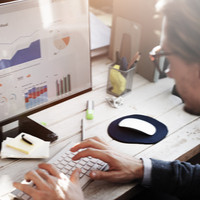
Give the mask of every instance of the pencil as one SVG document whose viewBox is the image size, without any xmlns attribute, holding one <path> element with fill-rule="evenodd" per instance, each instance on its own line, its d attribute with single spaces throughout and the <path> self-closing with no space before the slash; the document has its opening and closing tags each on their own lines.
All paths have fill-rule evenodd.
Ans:
<svg viewBox="0 0 200 200">
<path fill-rule="evenodd" d="M 135 62 L 137 58 L 140 53 L 138 50 L 135 55 L 134 55 L 132 59 L 128 64 L 127 70 L 129 70 L 132 65 L 133 63 L 134 65 L 134 61 Z"/>
<path fill-rule="evenodd" d="M 141 54 L 142 53 L 140 53 L 137 58 L 135 62 L 133 63 L 135 64 L 140 60 Z"/>
<path fill-rule="evenodd" d="M 85 136 L 85 122 L 84 117 L 81 121 L 81 141 L 83 141 Z"/>
</svg>

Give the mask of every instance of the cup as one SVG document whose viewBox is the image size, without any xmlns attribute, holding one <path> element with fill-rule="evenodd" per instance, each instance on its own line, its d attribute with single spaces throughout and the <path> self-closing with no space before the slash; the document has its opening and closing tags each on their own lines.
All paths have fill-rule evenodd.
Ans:
<svg viewBox="0 0 200 200">
<path fill-rule="evenodd" d="M 108 71 L 107 88 L 107 93 L 117 97 L 126 95 L 127 94 L 132 90 L 133 77 L 135 73 L 136 67 L 135 63 L 129 70 L 124 71 L 119 69 L 119 65 L 116 65 L 115 63 L 113 64 L 108 65 Z"/>
</svg>

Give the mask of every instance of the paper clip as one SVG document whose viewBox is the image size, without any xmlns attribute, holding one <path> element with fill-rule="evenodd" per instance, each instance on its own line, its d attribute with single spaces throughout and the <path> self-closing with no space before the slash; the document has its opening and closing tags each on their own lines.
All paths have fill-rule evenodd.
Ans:
<svg viewBox="0 0 200 200">
<path fill-rule="evenodd" d="M 115 98 L 117 97 L 110 97 L 112 98 L 107 97 L 105 98 L 106 100 L 110 105 L 111 106 L 115 108 L 119 108 L 120 106 L 124 104 L 123 98 L 121 97 Z"/>
</svg>

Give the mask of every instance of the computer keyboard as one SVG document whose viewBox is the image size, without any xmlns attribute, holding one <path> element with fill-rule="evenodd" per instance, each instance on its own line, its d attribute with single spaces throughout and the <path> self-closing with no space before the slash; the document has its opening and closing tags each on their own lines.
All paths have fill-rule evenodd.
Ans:
<svg viewBox="0 0 200 200">
<path fill-rule="evenodd" d="M 90 172 L 94 170 L 100 170 L 104 171 L 108 170 L 108 164 L 98 159 L 90 157 L 81 158 L 81 159 L 77 161 L 73 161 L 71 158 L 78 153 L 76 152 L 72 152 L 69 150 L 73 145 L 74 144 L 70 143 L 67 145 L 59 152 L 52 158 L 48 161 L 48 163 L 52 163 L 57 169 L 68 177 L 70 177 L 72 173 L 76 168 L 80 168 L 81 169 L 80 178 L 80 184 L 83 190 L 92 180 L 91 178 L 90 180 Z M 11 196 L 13 196 L 21 200 L 32 200 L 34 199 L 25 193 L 17 189 L 15 189 L 15 190 L 11 192 Z M 78 152 L 81 151 L 80 149 Z"/>
</svg>

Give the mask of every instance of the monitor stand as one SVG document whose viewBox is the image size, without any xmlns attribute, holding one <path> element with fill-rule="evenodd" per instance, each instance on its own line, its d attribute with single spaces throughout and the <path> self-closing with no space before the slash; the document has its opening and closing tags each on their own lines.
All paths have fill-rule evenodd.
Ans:
<svg viewBox="0 0 200 200">
<path fill-rule="evenodd" d="M 12 129 L 5 132 L 3 132 L 3 128 L 1 126 L 0 129 L 0 148 L 1 150 L 1 145 L 2 141 L 6 139 L 6 137 L 10 137 L 14 138 L 15 137 L 22 132 L 27 133 L 34 136 L 39 138 L 43 140 L 52 142 L 58 139 L 58 136 L 53 132 L 41 125 L 27 117 L 26 117 L 19 119 L 18 126 L 18 127 Z"/>
</svg>

